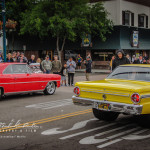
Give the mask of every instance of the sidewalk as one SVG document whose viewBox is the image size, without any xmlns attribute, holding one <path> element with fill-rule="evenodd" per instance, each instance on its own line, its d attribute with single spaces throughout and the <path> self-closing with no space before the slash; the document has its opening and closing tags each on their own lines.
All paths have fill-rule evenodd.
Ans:
<svg viewBox="0 0 150 150">
<path fill-rule="evenodd" d="M 96 73 L 109 74 L 110 72 L 110 70 L 98 69 L 92 69 L 92 73 Z M 85 69 L 79 69 L 81 70 L 77 69 L 76 68 L 76 73 L 84 73 L 85 71 Z"/>
</svg>

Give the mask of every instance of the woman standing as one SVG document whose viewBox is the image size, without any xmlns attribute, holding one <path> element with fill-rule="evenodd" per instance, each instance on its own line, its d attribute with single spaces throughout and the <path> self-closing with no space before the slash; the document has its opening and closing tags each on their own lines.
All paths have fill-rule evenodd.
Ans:
<svg viewBox="0 0 150 150">
<path fill-rule="evenodd" d="M 74 62 L 72 57 L 71 56 L 67 62 L 67 66 L 68 78 L 68 86 L 74 86 L 74 77 L 76 65 L 76 63 Z"/>
<path fill-rule="evenodd" d="M 10 62 L 8 63 L 13 62 L 14 62 L 12 58 L 11 53 L 8 53 L 7 56 L 6 62 Z"/>
</svg>

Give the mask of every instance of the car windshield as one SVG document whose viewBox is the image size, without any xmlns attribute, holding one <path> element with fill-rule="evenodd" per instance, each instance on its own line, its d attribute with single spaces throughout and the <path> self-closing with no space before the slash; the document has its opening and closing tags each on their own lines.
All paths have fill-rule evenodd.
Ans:
<svg viewBox="0 0 150 150">
<path fill-rule="evenodd" d="M 131 80 L 146 81 L 150 81 L 150 69 L 149 67 L 145 67 L 131 66 L 121 66 L 117 68 L 106 78 L 109 79 L 120 79 Z"/>
</svg>

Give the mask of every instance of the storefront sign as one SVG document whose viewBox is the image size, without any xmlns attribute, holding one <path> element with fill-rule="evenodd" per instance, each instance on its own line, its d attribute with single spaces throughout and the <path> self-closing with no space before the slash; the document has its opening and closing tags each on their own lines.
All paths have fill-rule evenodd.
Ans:
<svg viewBox="0 0 150 150">
<path fill-rule="evenodd" d="M 86 35 L 82 40 L 82 45 L 83 47 L 87 47 L 91 46 L 91 35 L 90 34 L 86 34 Z"/>
<path fill-rule="evenodd" d="M 135 47 L 139 47 L 139 31 L 133 31 L 132 40 L 132 46 Z"/>
</svg>

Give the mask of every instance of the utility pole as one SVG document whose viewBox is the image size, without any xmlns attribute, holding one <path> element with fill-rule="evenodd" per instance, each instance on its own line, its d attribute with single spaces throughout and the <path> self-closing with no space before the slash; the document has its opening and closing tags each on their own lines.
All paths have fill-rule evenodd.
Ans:
<svg viewBox="0 0 150 150">
<path fill-rule="evenodd" d="M 4 58 L 4 62 L 6 62 L 6 25 L 5 27 L 6 23 L 6 11 L 5 4 L 5 0 L 1 0 L 2 2 L 1 1 L 2 7 L 2 12 L 3 26 L 3 50 Z"/>
</svg>

